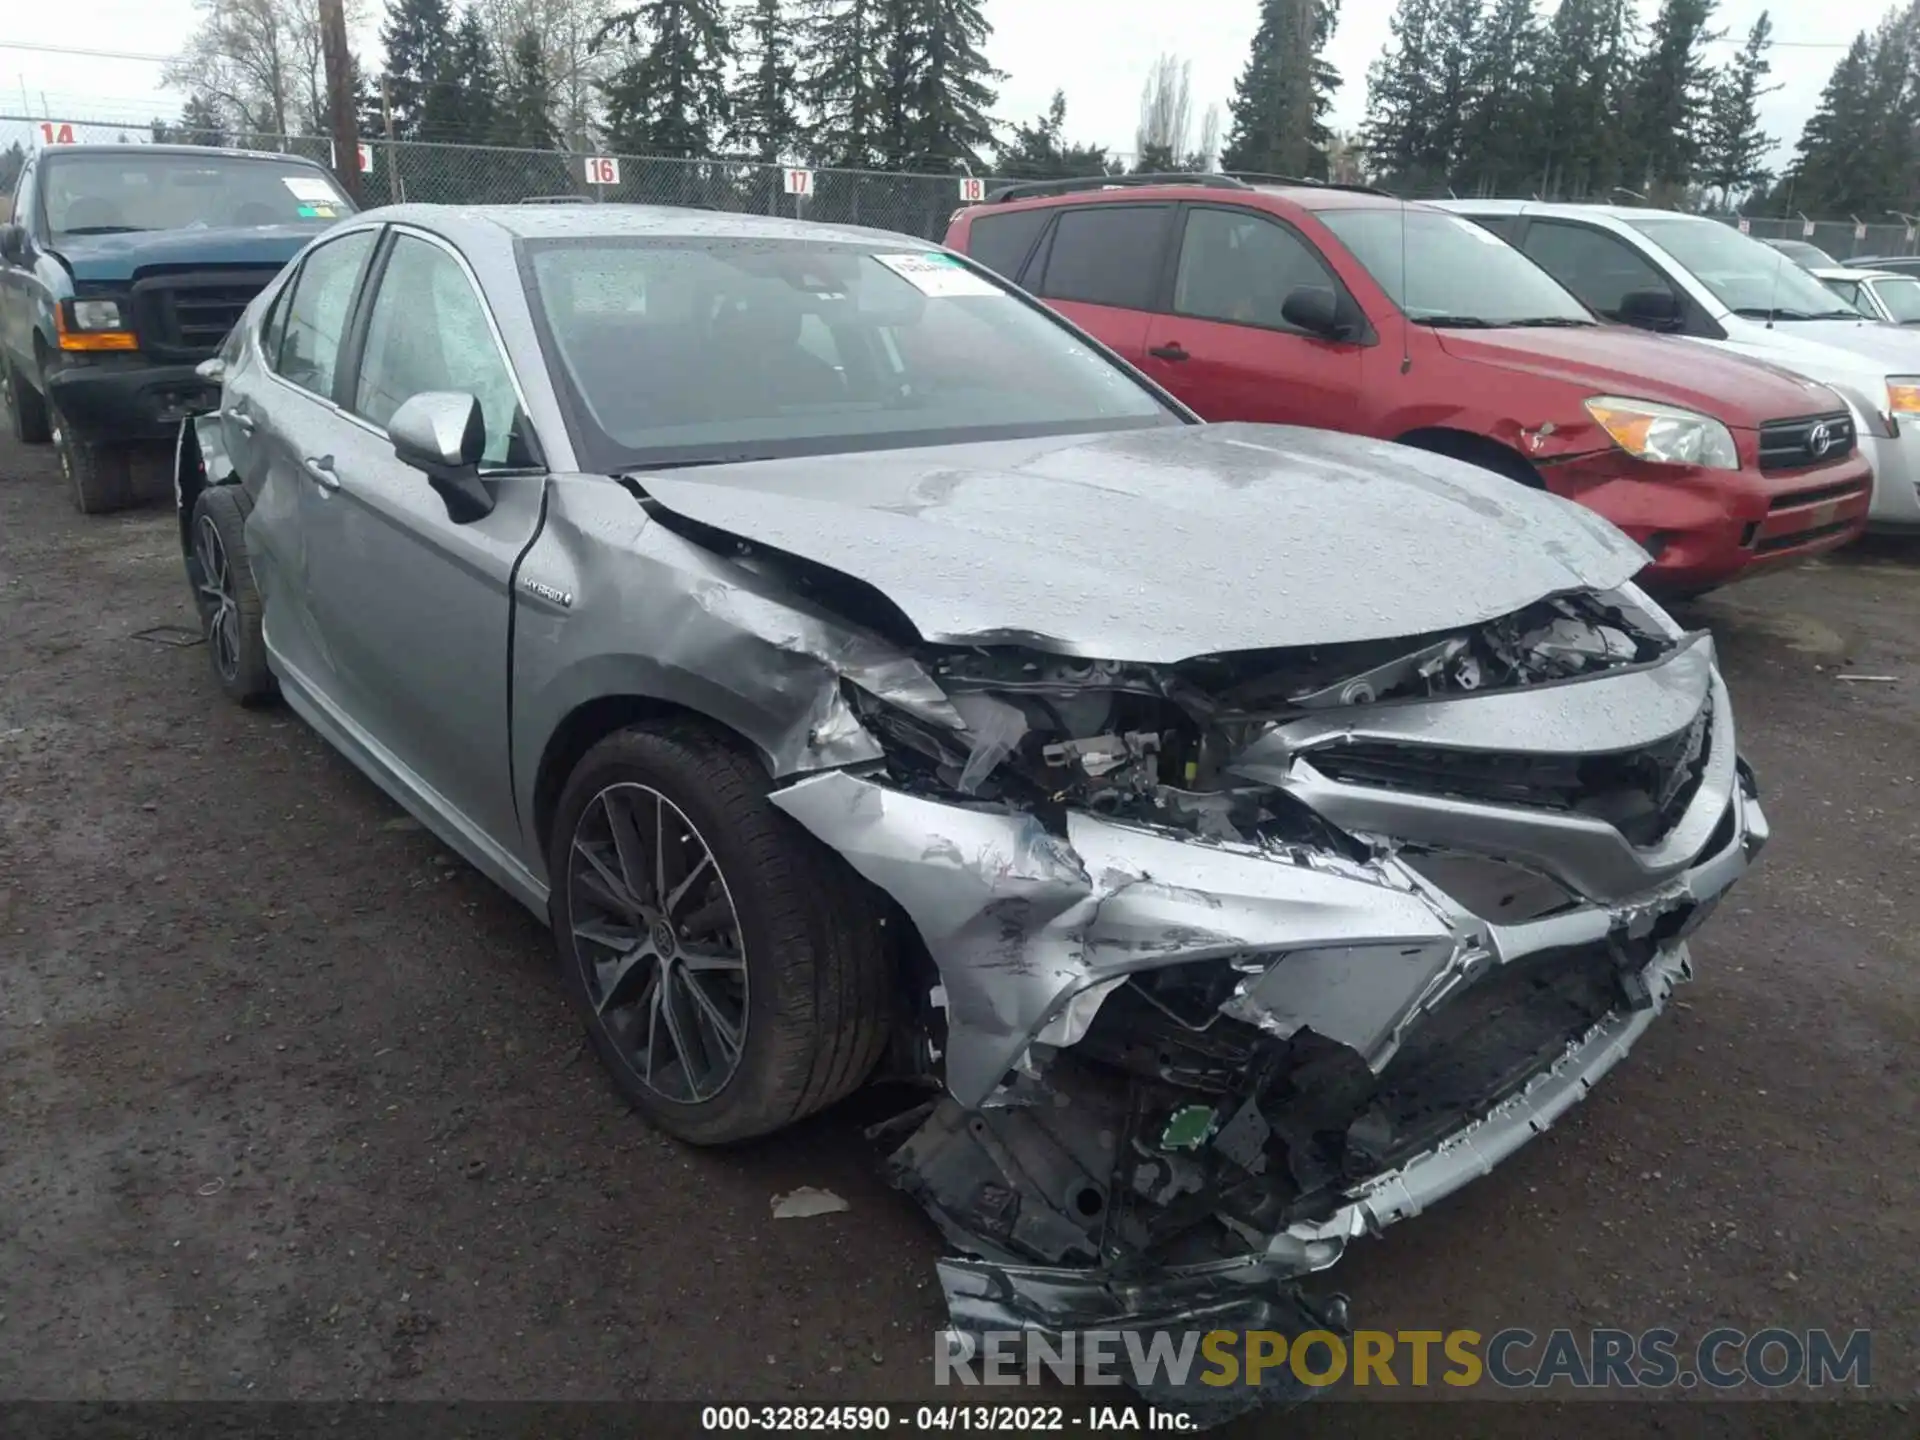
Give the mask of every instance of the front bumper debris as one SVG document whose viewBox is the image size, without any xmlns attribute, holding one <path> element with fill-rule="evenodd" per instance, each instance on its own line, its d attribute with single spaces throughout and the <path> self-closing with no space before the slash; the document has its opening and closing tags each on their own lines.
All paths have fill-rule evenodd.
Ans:
<svg viewBox="0 0 1920 1440">
<path fill-rule="evenodd" d="M 1327 843 L 1269 835 L 1237 839 L 1074 806 L 1043 820 L 1022 808 L 907 790 L 876 769 L 814 773 L 771 798 L 906 911 L 938 972 L 933 1044 L 947 1087 L 890 1159 L 895 1181 L 922 1203 L 959 1253 L 940 1264 L 953 1322 L 960 1330 L 1330 1328 L 1345 1317 L 1304 1295 L 1299 1280 L 1336 1263 L 1351 1240 L 1415 1214 L 1487 1171 L 1557 1120 L 1626 1054 L 1690 973 L 1688 939 L 1769 838 L 1708 637 L 1677 635 L 1661 658 L 1568 681 L 1313 711 L 1265 728 L 1225 771 L 1336 826 Z M 1618 775 L 1641 763 L 1642 808 L 1616 811 Z"/>
</svg>

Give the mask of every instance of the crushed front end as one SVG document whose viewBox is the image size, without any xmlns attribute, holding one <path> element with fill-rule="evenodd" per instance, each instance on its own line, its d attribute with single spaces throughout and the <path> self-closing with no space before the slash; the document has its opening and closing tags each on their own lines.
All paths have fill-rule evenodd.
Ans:
<svg viewBox="0 0 1920 1440">
<path fill-rule="evenodd" d="M 945 1092 L 899 1125 L 894 1178 L 926 1207 L 958 1253 L 940 1266 L 954 1325 L 962 1330 L 1338 1326 L 1341 1315 L 1306 1302 L 1294 1281 L 1336 1262 L 1348 1241 L 1415 1213 L 1488 1169 L 1551 1123 L 1627 1052 L 1689 972 L 1687 941 L 1768 836 L 1707 635 L 1684 633 L 1631 585 L 1603 594 L 1560 596 L 1471 629 L 1389 642 L 1208 657 L 1161 667 L 1071 659 L 1017 646 L 949 647 L 919 657 L 942 695 L 883 701 L 851 688 L 849 702 L 887 758 L 799 779 L 773 800 L 901 905 L 928 952 L 920 1055 Z"/>
</svg>

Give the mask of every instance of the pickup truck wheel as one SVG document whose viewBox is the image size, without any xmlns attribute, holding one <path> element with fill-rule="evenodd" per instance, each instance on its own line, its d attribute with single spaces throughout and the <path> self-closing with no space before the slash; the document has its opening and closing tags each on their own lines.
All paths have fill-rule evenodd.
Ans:
<svg viewBox="0 0 1920 1440">
<path fill-rule="evenodd" d="M 7 413 L 9 431 L 17 441 L 33 444 L 46 443 L 52 436 L 46 401 L 7 360 L 4 354 L 0 354 L 0 406 L 4 406 Z"/>
<path fill-rule="evenodd" d="M 692 723 L 625 729 L 603 740 L 583 757 L 560 795 L 549 853 L 552 919 L 568 993 L 583 1015 L 593 1045 L 624 1097 L 662 1130 L 703 1146 L 742 1140 L 776 1131 L 850 1094 L 872 1073 L 891 1029 L 895 988 L 881 908 L 846 864 L 770 804 L 764 767 L 720 733 Z"/>
<path fill-rule="evenodd" d="M 51 436 L 75 507 L 83 514 L 102 514 L 127 508 L 133 501 L 128 452 L 125 448 L 86 442 L 74 436 L 56 410 Z"/>
<path fill-rule="evenodd" d="M 277 689 L 267 665 L 261 624 L 262 606 L 253 582 L 243 526 L 248 507 L 240 487 L 229 485 L 203 490 L 195 501 L 191 518 L 191 547 L 186 563 L 215 676 L 227 697 L 246 707 L 272 699 Z"/>
</svg>

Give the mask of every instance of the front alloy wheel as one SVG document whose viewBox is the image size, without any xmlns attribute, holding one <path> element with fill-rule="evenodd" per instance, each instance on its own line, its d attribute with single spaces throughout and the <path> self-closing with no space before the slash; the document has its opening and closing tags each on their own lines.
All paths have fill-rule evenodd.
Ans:
<svg viewBox="0 0 1920 1440">
<path fill-rule="evenodd" d="M 548 835 L 549 910 L 569 997 L 583 1017 L 590 1042 L 625 1100 L 665 1131 L 692 1144 L 725 1144 L 774 1132 L 846 1096 L 871 1073 L 893 1027 L 897 984 L 883 907 L 848 865 L 770 804 L 767 769 L 737 738 L 690 717 L 634 725 L 604 737 L 573 764 L 556 799 Z"/>
<path fill-rule="evenodd" d="M 625 782 L 608 786 L 593 797 L 575 826 L 567 878 L 571 935 L 595 1015 L 636 1079 L 655 1095 L 678 1104 L 698 1104 L 718 1096 L 738 1071 L 749 1024 L 749 977 L 739 918 L 726 878 L 701 832 L 676 805 L 647 785 Z"/>
</svg>

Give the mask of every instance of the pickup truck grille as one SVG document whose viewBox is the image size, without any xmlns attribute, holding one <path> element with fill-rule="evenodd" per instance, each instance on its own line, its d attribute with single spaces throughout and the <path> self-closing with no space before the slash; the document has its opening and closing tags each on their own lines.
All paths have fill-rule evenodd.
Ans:
<svg viewBox="0 0 1920 1440">
<path fill-rule="evenodd" d="M 247 305 L 272 279 L 279 267 L 166 274 L 137 281 L 132 290 L 133 323 L 141 350 L 157 358 L 182 361 L 203 359 L 214 354 Z"/>
<path fill-rule="evenodd" d="M 1764 423 L 1759 430 L 1759 464 L 1763 472 L 1797 469 L 1836 462 L 1852 455 L 1856 447 L 1855 426 L 1847 411 Z"/>
</svg>

